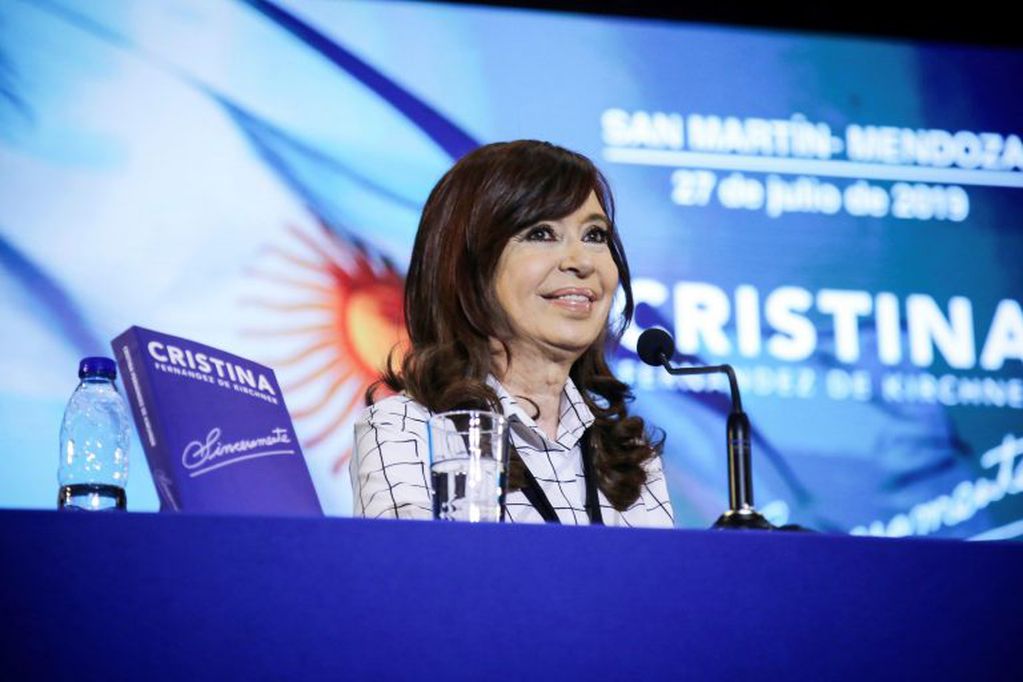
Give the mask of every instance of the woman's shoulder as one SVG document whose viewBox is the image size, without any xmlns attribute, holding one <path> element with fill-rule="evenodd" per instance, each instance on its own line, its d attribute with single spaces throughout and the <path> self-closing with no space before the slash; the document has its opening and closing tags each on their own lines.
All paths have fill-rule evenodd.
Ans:
<svg viewBox="0 0 1023 682">
<path fill-rule="evenodd" d="M 641 465 L 648 475 L 648 481 L 650 475 L 663 475 L 664 466 L 662 453 L 658 453 L 643 461 Z"/>
<path fill-rule="evenodd" d="M 427 408 L 405 394 L 396 394 L 376 401 L 366 407 L 358 419 L 359 423 L 378 425 L 390 424 L 399 419 L 405 424 L 410 420 L 424 423 L 433 415 Z"/>
</svg>

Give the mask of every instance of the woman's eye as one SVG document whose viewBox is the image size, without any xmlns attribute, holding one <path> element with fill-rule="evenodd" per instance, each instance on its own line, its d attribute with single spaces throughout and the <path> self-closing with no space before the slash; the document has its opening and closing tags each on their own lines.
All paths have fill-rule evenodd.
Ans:
<svg viewBox="0 0 1023 682">
<path fill-rule="evenodd" d="M 555 236 L 553 231 L 548 225 L 539 225 L 527 230 L 524 236 L 525 241 L 548 241 L 554 239 Z"/>
<path fill-rule="evenodd" d="M 598 243 L 608 243 L 610 239 L 609 231 L 605 228 L 601 227 L 593 227 L 588 230 L 585 236 L 585 240 L 588 241 Z"/>
</svg>

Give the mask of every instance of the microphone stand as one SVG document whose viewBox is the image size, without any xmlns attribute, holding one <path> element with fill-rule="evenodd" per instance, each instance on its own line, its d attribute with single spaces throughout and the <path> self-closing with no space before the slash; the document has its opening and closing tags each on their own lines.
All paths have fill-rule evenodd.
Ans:
<svg viewBox="0 0 1023 682">
<path fill-rule="evenodd" d="M 737 381 L 733 368 L 727 364 L 698 367 L 671 367 L 670 358 L 663 352 L 658 352 L 660 363 L 670 375 L 684 375 L 707 374 L 723 372 L 727 375 L 730 387 L 732 407 L 727 420 L 727 441 L 729 496 L 730 508 L 719 517 L 711 528 L 717 529 L 742 529 L 775 530 L 775 526 L 754 509 L 751 460 L 751 428 L 749 420 L 743 410 Z"/>
</svg>

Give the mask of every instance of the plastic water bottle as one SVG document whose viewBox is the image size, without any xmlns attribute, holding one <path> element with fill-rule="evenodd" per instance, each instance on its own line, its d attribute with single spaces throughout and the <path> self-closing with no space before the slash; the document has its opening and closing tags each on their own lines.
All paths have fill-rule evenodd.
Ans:
<svg viewBox="0 0 1023 682">
<path fill-rule="evenodd" d="M 130 419 L 125 401 L 115 388 L 116 366 L 114 360 L 104 357 L 88 357 L 81 360 L 79 368 L 80 383 L 72 395 L 65 410 L 60 436 L 60 455 L 58 508 L 69 510 L 125 510 L 129 455 Z"/>
</svg>

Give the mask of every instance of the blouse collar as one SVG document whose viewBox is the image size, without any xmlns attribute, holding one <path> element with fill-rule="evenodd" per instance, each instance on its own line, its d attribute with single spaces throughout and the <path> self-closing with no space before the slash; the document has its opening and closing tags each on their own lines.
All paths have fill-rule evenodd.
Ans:
<svg viewBox="0 0 1023 682">
<path fill-rule="evenodd" d="M 585 430 L 594 422 L 595 418 L 570 376 L 566 381 L 561 393 L 556 444 L 567 451 L 574 449 Z M 543 444 L 552 442 L 539 427 L 531 415 L 535 410 L 530 403 L 518 399 L 510 394 L 500 381 L 491 375 L 487 379 L 487 383 L 497 394 L 504 414 L 509 420 L 511 429 L 533 447 L 548 450 Z M 523 409 L 523 403 L 529 410 Z"/>
</svg>

